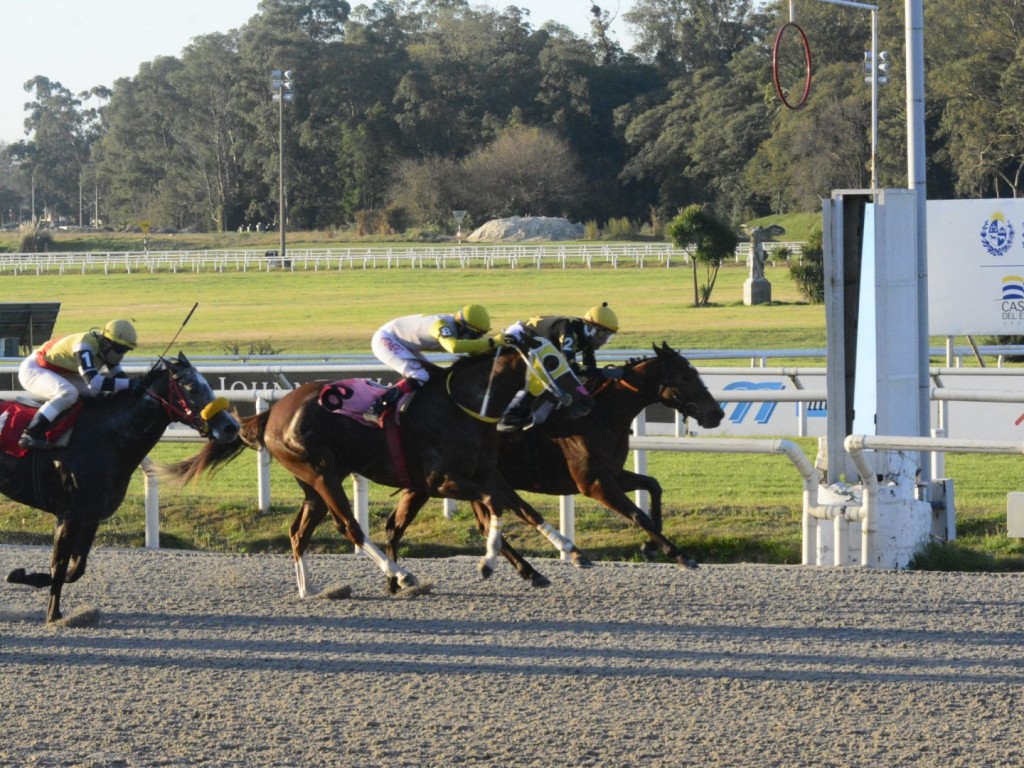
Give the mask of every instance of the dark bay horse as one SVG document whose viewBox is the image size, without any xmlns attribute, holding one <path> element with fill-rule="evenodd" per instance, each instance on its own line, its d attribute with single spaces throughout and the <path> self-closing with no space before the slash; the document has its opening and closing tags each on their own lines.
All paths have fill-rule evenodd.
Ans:
<svg viewBox="0 0 1024 768">
<path fill-rule="evenodd" d="M 66 446 L 32 451 L 20 458 L 0 452 L 0 493 L 15 501 L 55 515 L 56 529 L 49 573 L 27 573 L 22 567 L 8 574 L 7 582 L 51 589 L 46 621 L 61 619 L 60 601 L 63 584 L 77 581 L 85 573 L 86 563 L 99 523 L 112 515 L 122 502 L 132 474 L 162 436 L 170 422 L 184 423 L 216 442 L 235 440 L 239 427 L 224 398 L 215 398 L 210 385 L 181 353 L 177 359 L 160 358 L 142 380 L 142 386 L 85 402 Z"/>
<path fill-rule="evenodd" d="M 605 378 L 593 383 L 594 408 L 584 417 L 569 421 L 556 415 L 546 423 L 524 432 L 501 433 L 499 441 L 499 465 L 506 480 L 517 490 L 556 495 L 582 494 L 597 501 L 642 529 L 649 537 L 642 550 L 646 559 L 653 560 L 659 550 L 679 565 L 695 567 L 696 561 L 681 551 L 662 534 L 662 488 L 655 478 L 625 469 L 632 422 L 643 409 L 658 402 L 696 420 L 706 430 L 719 426 L 725 413 L 703 383 L 696 369 L 684 357 L 664 344 L 653 347 L 654 356 L 631 361 L 623 367 L 620 379 Z M 387 551 L 393 555 L 405 530 L 428 498 L 414 490 L 405 492 L 387 523 Z M 645 514 L 626 494 L 641 488 L 650 494 L 650 515 Z M 510 547 L 505 555 L 514 563 L 517 553 Z"/>
<path fill-rule="evenodd" d="M 244 449 L 262 446 L 297 479 L 305 499 L 292 524 L 290 533 L 300 597 L 308 593 L 304 553 L 316 527 L 330 512 L 340 533 L 375 561 L 388 578 L 391 593 L 419 584 L 414 576 L 373 544 L 360 528 L 341 482 L 353 472 L 375 483 L 399 488 L 412 487 L 426 498 L 439 496 L 478 503 L 479 523 L 487 538 L 487 554 L 479 565 L 482 576 L 489 577 L 504 540 L 501 534 L 501 512 L 509 508 L 526 517 L 556 544 L 567 552 L 575 549 L 513 490 L 497 470 L 497 434 L 495 422 L 533 368 L 517 350 L 509 349 L 495 356 L 485 355 L 458 359 L 448 370 L 435 367 L 428 383 L 416 392 L 401 415 L 400 444 L 406 470 L 397 469 L 387 431 L 327 409 L 317 402 L 326 381 L 311 382 L 294 389 L 265 412 L 243 420 L 239 440 L 230 444 L 209 444 L 193 457 L 162 469 L 163 474 L 186 482 L 238 456 Z M 578 382 L 566 365 L 554 381 L 563 393 L 571 392 Z M 521 576 L 539 586 L 549 582 L 524 561 L 515 563 Z M 585 412 L 590 406 L 588 398 L 574 406 L 577 412 Z"/>
</svg>

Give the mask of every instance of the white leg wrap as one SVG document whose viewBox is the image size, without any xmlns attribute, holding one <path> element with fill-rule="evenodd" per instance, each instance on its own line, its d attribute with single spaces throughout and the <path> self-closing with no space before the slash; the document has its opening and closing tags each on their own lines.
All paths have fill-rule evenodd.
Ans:
<svg viewBox="0 0 1024 768">
<path fill-rule="evenodd" d="M 563 553 L 570 553 L 573 549 L 573 544 L 558 531 L 549 523 L 545 522 L 537 527 L 541 534 L 545 536 L 556 549 Z"/>
<path fill-rule="evenodd" d="M 397 564 L 388 557 L 374 544 L 367 538 L 360 549 L 366 554 L 373 559 L 385 574 L 389 577 L 397 577 L 404 579 L 410 575 L 408 571 Z"/>
<path fill-rule="evenodd" d="M 306 597 L 309 593 L 307 589 L 307 573 L 303 558 L 300 557 L 295 560 L 295 572 L 300 599 Z"/>
<path fill-rule="evenodd" d="M 501 544 L 501 537 L 502 523 L 499 517 L 492 515 L 489 519 L 489 524 L 487 540 L 486 557 L 487 564 L 492 568 L 496 565 L 497 559 L 500 554 Z"/>
</svg>

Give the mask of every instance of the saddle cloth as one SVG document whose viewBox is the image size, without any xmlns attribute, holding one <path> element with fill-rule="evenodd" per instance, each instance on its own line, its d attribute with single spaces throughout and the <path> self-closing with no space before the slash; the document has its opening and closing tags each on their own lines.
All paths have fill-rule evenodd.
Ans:
<svg viewBox="0 0 1024 768">
<path fill-rule="evenodd" d="M 319 405 L 332 413 L 346 416 L 365 426 L 379 428 L 384 425 L 375 425 L 365 420 L 362 416 L 389 387 L 377 381 L 366 379 L 345 379 L 326 384 L 321 388 L 318 398 Z M 413 393 L 403 394 L 395 406 L 389 409 L 389 413 L 394 415 L 395 422 L 399 424 L 399 416 L 406 401 Z"/>
<path fill-rule="evenodd" d="M 19 438 L 39 408 L 14 401 L 0 401 L 0 451 L 18 458 L 24 457 L 29 450 L 18 446 Z M 56 422 L 46 434 L 49 442 L 65 444 L 82 408 L 82 402 L 78 401 L 67 413 Z"/>
<path fill-rule="evenodd" d="M 318 403 L 329 412 L 345 416 L 366 427 L 383 429 L 389 455 L 400 483 L 404 487 L 411 487 L 412 483 L 401 442 L 400 427 L 400 415 L 403 405 L 414 393 L 408 393 L 402 396 L 394 407 L 388 409 L 378 426 L 366 421 L 362 415 L 388 387 L 376 381 L 364 379 L 346 379 L 326 384 L 321 388 L 318 398 Z"/>
</svg>

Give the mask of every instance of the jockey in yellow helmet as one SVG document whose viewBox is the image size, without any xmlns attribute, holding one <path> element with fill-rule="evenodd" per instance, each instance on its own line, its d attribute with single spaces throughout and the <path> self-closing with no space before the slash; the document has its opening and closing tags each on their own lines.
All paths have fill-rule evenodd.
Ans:
<svg viewBox="0 0 1024 768">
<path fill-rule="evenodd" d="M 137 336 L 135 328 L 128 320 L 119 319 L 108 322 L 103 328 L 51 339 L 24 359 L 19 369 L 19 382 L 30 395 L 45 401 L 19 439 L 19 445 L 24 448 L 39 448 L 48 446 L 46 434 L 56 420 L 82 396 L 91 397 L 103 392 L 112 392 L 128 389 L 130 381 L 120 365 L 125 353 L 137 347 Z"/>
<path fill-rule="evenodd" d="M 581 380 L 599 375 L 594 352 L 608 342 L 619 329 L 619 321 L 614 311 L 605 302 L 590 308 L 582 318 L 558 316 L 542 316 L 515 323 L 506 330 L 505 334 L 515 339 L 521 339 L 523 335 L 533 334 L 550 340 L 562 354 L 574 372 Z M 498 431 L 511 431 L 532 426 L 531 413 L 533 396 L 525 389 L 518 392 L 504 412 L 498 424 Z"/>
<path fill-rule="evenodd" d="M 429 378 L 429 371 L 424 365 L 427 361 L 424 352 L 446 352 L 454 354 L 479 354 L 492 350 L 501 343 L 503 335 L 487 336 L 492 326 L 489 314 L 483 306 L 476 304 L 467 304 L 453 314 L 410 315 L 391 320 L 376 331 L 372 337 L 371 348 L 377 358 L 403 376 L 396 384 L 385 391 L 364 414 L 365 420 L 377 422 L 386 409 L 399 399 L 401 395 L 423 385 Z"/>
</svg>

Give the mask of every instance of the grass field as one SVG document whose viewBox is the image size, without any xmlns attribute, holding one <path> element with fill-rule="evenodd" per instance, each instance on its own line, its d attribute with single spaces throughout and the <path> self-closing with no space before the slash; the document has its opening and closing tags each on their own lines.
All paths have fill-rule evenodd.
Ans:
<svg viewBox="0 0 1024 768">
<path fill-rule="evenodd" d="M 99 325 L 114 317 L 130 317 L 138 326 L 142 356 L 161 353 L 195 301 L 200 306 L 172 351 L 209 355 L 256 344 L 286 353 L 368 352 L 371 333 L 384 321 L 401 313 L 451 311 L 470 300 L 487 305 L 497 328 L 519 318 L 542 313 L 580 314 L 596 302 L 609 301 L 624 326 L 611 347 L 639 349 L 664 340 L 681 350 L 824 348 L 824 307 L 803 302 L 784 265 L 767 269 L 775 303 L 750 308 L 742 304 L 743 266 L 726 265 L 720 276 L 709 308 L 692 307 L 692 277 L 688 267 L 450 270 L 404 268 L 331 272 L 280 272 L 77 275 L 0 275 L 2 301 L 60 301 L 57 334 Z M 800 482 L 784 457 L 654 454 L 649 457 L 650 470 L 665 486 L 666 534 L 704 562 L 800 562 Z M 295 485 L 279 467 L 274 466 L 272 509 L 267 515 L 255 512 L 255 456 L 245 456 L 198 487 L 162 489 L 161 529 L 163 546 L 248 552 L 288 550 L 287 529 L 300 497 Z M 1014 457 L 948 456 L 947 471 L 957 482 L 959 542 L 931 550 L 921 564 L 933 567 L 1024 570 L 1024 548 L 1005 536 L 1005 493 L 1020 487 L 1020 469 Z M 464 504 L 451 522 L 442 518 L 439 504 L 427 508 L 406 536 L 405 555 L 480 554 L 483 544 Z M 581 498 L 577 500 L 577 543 L 595 557 L 634 559 L 641 539 L 637 530 Z M 10 502 L 0 502 L 0 542 L 48 542 L 52 536 L 51 517 Z M 100 528 L 98 543 L 139 546 L 143 543 L 142 488 L 137 479 L 123 507 Z M 530 556 L 554 556 L 540 536 L 511 521 L 505 528 L 512 540 Z M 374 489 L 371 496 L 372 535 L 380 541 L 380 526 L 392 503 L 386 489 Z M 347 547 L 330 525 L 317 532 L 315 548 L 344 552 Z M 153 456 L 159 461 L 175 460 L 194 450 L 195 446 L 161 445 Z M 529 497 L 550 521 L 557 522 L 557 500 L 546 497 Z M 817 451 L 813 440 L 797 441 L 809 457 Z"/>
</svg>

